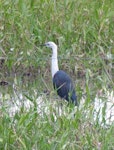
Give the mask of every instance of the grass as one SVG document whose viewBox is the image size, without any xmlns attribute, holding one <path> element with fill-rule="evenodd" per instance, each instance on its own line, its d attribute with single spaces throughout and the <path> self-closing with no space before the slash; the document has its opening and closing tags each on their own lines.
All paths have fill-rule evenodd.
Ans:
<svg viewBox="0 0 114 150">
<path fill-rule="evenodd" d="M 103 97 L 107 91 L 112 92 L 114 88 L 114 69 L 113 65 L 114 55 L 114 4 L 113 0 L 103 0 L 99 1 L 89 0 L 82 0 L 78 1 L 74 0 L 59 1 L 45 0 L 41 1 L 25 0 L 27 1 L 18 0 L 14 1 L 10 0 L 7 1 L 3 0 L 0 3 L 0 84 L 0 97 L 2 105 L 0 107 L 0 149 L 21 149 L 47 149 L 75 149 L 84 150 L 88 149 L 99 150 L 110 150 L 114 149 L 114 124 L 107 127 L 107 128 L 98 123 L 98 120 L 94 120 L 93 113 L 94 110 L 93 105 L 94 100 L 97 94 L 102 100 L 106 100 L 110 97 Z M 65 114 L 60 115 L 55 111 L 59 104 L 54 101 L 56 95 L 53 90 L 51 78 L 49 58 L 50 60 L 51 51 L 47 49 L 39 47 L 38 45 L 47 41 L 53 41 L 58 44 L 59 48 L 58 52 L 59 54 L 59 67 L 71 75 L 75 84 L 79 102 L 81 102 L 83 96 L 86 102 L 76 111 L 76 115 L 71 115 L 75 109 L 73 106 L 67 106 L 63 103 Z M 19 112 L 15 114 L 12 118 L 7 111 L 7 101 L 21 100 L 26 102 L 26 100 L 30 101 L 33 105 L 28 111 L 22 107 Z M 43 118 L 37 111 L 37 106 L 36 99 L 43 94 L 43 101 L 45 101 Z M 46 107 L 50 113 L 44 111 Z M 8 83 L 8 85 L 2 86 L 4 83 Z M 46 91 L 49 95 L 44 94 Z M 19 96 L 21 92 L 22 97 Z M 53 106 L 55 102 L 56 107 Z M 105 118 L 103 123 L 105 124 Z"/>
</svg>

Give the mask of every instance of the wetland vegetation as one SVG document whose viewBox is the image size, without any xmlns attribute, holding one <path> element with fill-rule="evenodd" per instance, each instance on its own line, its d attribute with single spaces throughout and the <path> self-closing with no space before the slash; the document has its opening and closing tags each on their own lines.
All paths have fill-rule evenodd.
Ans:
<svg viewBox="0 0 114 150">
<path fill-rule="evenodd" d="M 106 110 L 108 106 L 107 102 L 111 102 L 112 116 L 109 116 L 110 119 L 114 118 L 114 0 L 103 0 L 99 1 L 89 0 L 82 0 L 78 1 L 74 0 L 41 0 L 14 0 L 2 0 L 0 3 L 0 150 L 13 150 L 17 149 L 22 150 L 49 150 L 62 150 L 66 149 L 71 150 L 114 150 L 114 120 L 111 120 L 111 123 L 107 125 L 106 114 Z M 60 69 L 65 70 L 73 79 L 80 105 L 78 109 L 73 106 L 68 106 L 66 102 L 59 99 L 55 91 L 53 90 L 50 69 L 50 63 L 51 51 L 45 48 L 39 47 L 39 45 L 48 41 L 54 41 L 59 47 L 58 51 L 59 65 Z M 96 118 L 94 112 L 96 109 L 94 105 L 96 98 L 103 102 L 103 106 L 97 111 Z"/>
</svg>

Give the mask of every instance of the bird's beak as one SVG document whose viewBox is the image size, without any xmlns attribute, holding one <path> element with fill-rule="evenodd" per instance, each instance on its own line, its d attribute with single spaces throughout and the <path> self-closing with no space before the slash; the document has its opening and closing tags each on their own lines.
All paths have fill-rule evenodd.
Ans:
<svg viewBox="0 0 114 150">
<path fill-rule="evenodd" d="M 39 46 L 46 46 L 46 44 L 39 44 Z"/>
</svg>

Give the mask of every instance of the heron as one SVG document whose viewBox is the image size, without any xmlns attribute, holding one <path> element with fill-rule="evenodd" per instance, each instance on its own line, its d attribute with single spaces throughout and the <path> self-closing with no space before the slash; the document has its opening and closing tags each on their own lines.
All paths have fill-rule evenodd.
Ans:
<svg viewBox="0 0 114 150">
<path fill-rule="evenodd" d="M 58 59 L 57 55 L 58 51 L 57 52 L 58 48 L 57 45 L 53 42 L 48 42 L 44 44 L 41 45 L 44 46 L 45 46 L 52 49 L 51 67 L 52 79 L 54 88 L 57 92 L 57 93 L 61 98 L 66 100 L 70 103 L 72 103 L 76 106 L 78 106 L 77 98 L 75 90 L 72 79 L 70 77 L 65 71 L 61 70 L 59 70 L 58 63 Z"/>
</svg>

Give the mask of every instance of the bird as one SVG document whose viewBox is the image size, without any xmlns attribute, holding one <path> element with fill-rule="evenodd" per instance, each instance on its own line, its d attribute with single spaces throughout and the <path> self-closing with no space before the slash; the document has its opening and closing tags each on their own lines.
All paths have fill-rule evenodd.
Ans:
<svg viewBox="0 0 114 150">
<path fill-rule="evenodd" d="M 46 44 L 42 44 L 42 45 L 47 47 L 51 49 L 52 49 L 51 67 L 52 79 L 54 88 L 57 92 L 57 93 L 61 98 L 66 100 L 70 103 L 72 103 L 76 106 L 78 106 L 77 97 L 73 83 L 72 79 L 71 78 L 65 71 L 61 70 L 59 70 L 58 63 L 58 49 L 57 45 L 53 42 L 49 41 L 49 42 L 44 43 Z"/>
</svg>

